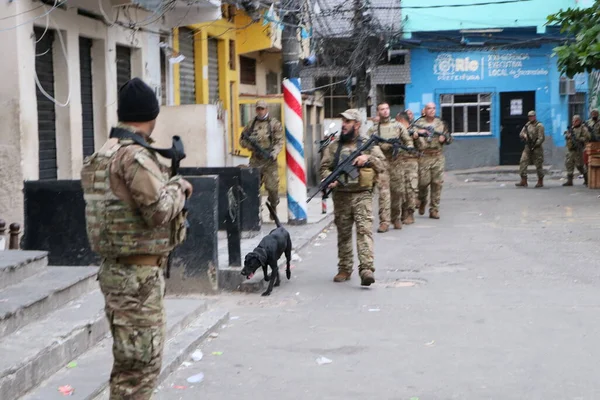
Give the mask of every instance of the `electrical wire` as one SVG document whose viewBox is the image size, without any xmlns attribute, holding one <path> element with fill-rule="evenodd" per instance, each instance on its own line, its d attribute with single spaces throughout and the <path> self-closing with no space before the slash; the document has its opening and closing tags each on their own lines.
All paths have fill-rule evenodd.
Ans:
<svg viewBox="0 0 600 400">
<path fill-rule="evenodd" d="M 70 104 L 71 94 L 71 85 L 72 84 L 68 83 L 68 94 L 65 103 L 61 103 L 55 98 L 46 92 L 42 86 L 37 73 L 37 71 L 34 67 L 34 76 L 36 85 L 42 94 L 56 105 L 60 107 L 66 107 Z M 39 40 L 35 42 L 35 36 L 33 36 L 34 46 L 46 33 L 48 29 L 50 21 L 52 20 L 52 22 L 58 35 L 62 51 L 65 58 L 65 62 L 68 63 L 68 57 L 66 47 L 63 39 L 61 30 L 59 29 L 54 20 L 50 16 L 48 12 L 42 15 L 48 16 L 45 29 Z M 49 11 L 51 11 L 57 7 L 58 1 L 59 0 L 55 0 L 54 7 Z M 46 52 L 42 54 L 46 54 Z"/>
</svg>

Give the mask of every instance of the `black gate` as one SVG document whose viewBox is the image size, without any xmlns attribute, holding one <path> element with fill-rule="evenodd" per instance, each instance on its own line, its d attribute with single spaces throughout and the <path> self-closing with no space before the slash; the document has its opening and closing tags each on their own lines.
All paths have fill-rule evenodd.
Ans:
<svg viewBox="0 0 600 400">
<path fill-rule="evenodd" d="M 94 120 L 93 97 L 92 64 L 91 50 L 93 41 L 90 39 L 79 37 L 80 69 L 81 94 L 82 116 L 82 131 L 83 153 L 84 158 L 94 153 Z"/>
<path fill-rule="evenodd" d="M 39 157 L 39 180 L 53 180 L 57 179 L 57 160 L 56 137 L 56 123 L 55 104 L 36 86 L 37 109 L 38 123 Z M 54 33 L 52 30 L 46 30 L 39 28 L 34 28 L 36 40 L 35 50 L 36 54 L 35 61 L 35 68 L 40 85 L 49 96 L 55 97 L 54 84 L 53 51 Z"/>
<path fill-rule="evenodd" d="M 535 91 L 525 91 L 521 92 L 510 92 L 500 93 L 500 101 L 501 111 L 500 115 L 501 131 L 500 156 L 500 165 L 518 165 L 524 145 L 519 138 L 519 134 L 523 127 L 528 121 L 527 113 L 531 110 L 535 110 Z"/>
</svg>

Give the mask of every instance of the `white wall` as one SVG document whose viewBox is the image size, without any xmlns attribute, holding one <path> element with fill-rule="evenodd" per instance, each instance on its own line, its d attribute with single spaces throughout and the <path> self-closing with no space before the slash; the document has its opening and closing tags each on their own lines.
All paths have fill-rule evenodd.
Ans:
<svg viewBox="0 0 600 400">
<path fill-rule="evenodd" d="M 226 165 L 226 153 L 224 124 L 217 117 L 217 106 L 213 105 L 196 104 L 188 105 L 162 107 L 157 120 L 157 124 L 152 137 L 156 142 L 153 146 L 164 148 L 172 147 L 172 135 L 179 135 L 183 141 L 186 157 L 181 163 L 181 167 L 213 167 Z"/>
<path fill-rule="evenodd" d="M 57 160 L 59 179 L 79 179 L 83 161 L 81 101 L 79 54 L 79 36 L 83 36 L 94 40 L 92 52 L 95 135 L 96 148 L 100 147 L 108 137 L 109 127 L 117 122 L 117 94 L 115 50 L 117 44 L 136 48 L 132 57 L 132 74 L 160 87 L 160 54 L 157 35 L 139 31 L 135 32 L 115 25 L 110 27 L 100 21 L 77 14 L 77 6 L 95 13 L 100 13 L 97 0 L 73 0 L 66 3 L 67 9 L 53 9 L 47 17 L 42 15 L 53 7 L 29 0 L 0 2 L 0 51 L 4 56 L 0 66 L 0 157 L 0 179 L 4 186 L 0 194 L 0 217 L 10 222 L 23 222 L 23 207 L 22 184 L 23 180 L 35 180 L 39 177 L 36 85 L 34 80 L 35 66 L 35 40 L 32 35 L 34 25 L 55 30 L 53 54 L 55 77 L 55 96 L 58 102 L 63 103 L 70 99 L 66 107 L 56 106 Z M 142 19 L 147 18 L 151 13 L 138 10 L 133 14 Z M 103 0 L 104 9 L 108 12 L 114 10 L 109 1 Z M 161 25 L 147 25 L 150 30 L 160 30 Z M 60 37 L 64 44 L 66 55 L 62 48 Z"/>
</svg>

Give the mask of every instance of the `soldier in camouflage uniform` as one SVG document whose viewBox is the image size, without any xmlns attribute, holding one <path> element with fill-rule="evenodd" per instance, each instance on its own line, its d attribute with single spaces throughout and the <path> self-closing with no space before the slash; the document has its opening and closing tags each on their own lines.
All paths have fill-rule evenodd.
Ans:
<svg viewBox="0 0 600 400">
<path fill-rule="evenodd" d="M 402 223 L 409 225 L 414 223 L 414 212 L 416 208 L 418 195 L 419 173 L 419 155 L 403 151 L 400 153 L 401 165 L 404 177 L 404 191 L 402 207 Z M 412 137 L 415 149 L 422 150 L 425 146 L 424 138 L 420 137 L 416 131 L 413 131 Z M 410 125 L 410 117 L 407 112 L 401 112 L 398 117 L 401 125 L 407 130 Z"/>
<path fill-rule="evenodd" d="M 346 176 L 341 178 L 346 180 L 343 186 L 336 182 L 329 186 L 333 189 L 334 219 L 337 228 L 338 256 L 338 273 L 334 278 L 334 282 L 343 282 L 349 280 L 353 271 L 353 259 L 352 228 L 356 223 L 356 238 L 359 263 L 359 274 L 361 278 L 361 285 L 368 286 L 374 282 L 374 271 L 373 238 L 372 231 L 373 215 L 372 208 L 373 198 L 372 194 L 375 181 L 375 175 L 384 171 L 383 162 L 385 158 L 376 144 L 356 158 L 353 163 L 359 168 L 360 174 L 359 178 L 354 180 Z M 359 111 L 355 109 L 350 109 L 342 113 L 342 127 L 339 139 L 331 144 L 324 150 L 320 168 L 320 174 L 323 180 L 332 173 L 338 163 L 348 157 L 360 144 L 365 142 L 367 138 L 359 134 L 361 119 Z"/>
<path fill-rule="evenodd" d="M 429 217 L 435 219 L 440 219 L 439 208 L 443 183 L 443 177 L 445 166 L 445 157 L 443 153 L 443 146 L 448 145 L 453 142 L 453 138 L 444 122 L 435 116 L 436 112 L 436 105 L 432 102 L 426 105 L 424 109 L 425 116 L 414 122 L 414 129 L 419 136 L 427 138 L 421 142 L 423 155 L 419 158 L 419 214 L 424 215 L 427 202 L 429 187 L 431 187 L 430 213 Z M 433 133 L 429 132 L 433 129 Z"/>
<path fill-rule="evenodd" d="M 110 377 L 110 400 L 132 399 L 146 400 L 151 398 L 161 369 L 166 319 L 163 301 L 165 287 L 163 275 L 163 267 L 170 251 L 185 239 L 184 215 L 182 211 L 186 197 L 192 193 L 191 184 L 180 177 L 169 178 L 169 172 L 159 161 L 155 153 L 129 139 L 112 137 L 114 132 L 138 135 L 148 143 L 159 111 L 159 105 L 153 90 L 139 79 L 135 78 L 127 82 L 119 91 L 118 115 L 120 123 L 111 133 L 111 138 L 96 153 L 85 159 L 81 179 L 86 205 L 86 220 L 88 236 L 92 250 L 99 254 L 103 260 L 97 276 L 105 299 L 105 310 L 112 334 L 114 363 Z"/>
<path fill-rule="evenodd" d="M 545 139 L 545 133 L 543 124 L 537 120 L 535 111 L 529 111 L 528 116 L 529 122 L 525 125 L 520 133 L 521 140 L 525 141 L 525 146 L 520 161 L 520 167 L 519 172 L 522 180 L 514 185 L 518 187 L 527 187 L 527 168 L 532 162 L 536 166 L 538 181 L 535 187 L 539 188 L 543 187 L 543 183 L 544 173 L 543 168 L 544 154 L 542 145 Z"/>
<path fill-rule="evenodd" d="M 591 113 L 591 117 L 585 124 L 587 127 L 591 135 L 591 141 L 600 141 L 600 122 L 598 109 L 592 109 Z"/>
<path fill-rule="evenodd" d="M 565 186 L 573 186 L 574 168 L 576 167 L 584 177 L 584 185 L 587 185 L 588 180 L 587 173 L 583 160 L 583 151 L 586 145 L 591 139 L 591 134 L 586 125 L 583 125 L 580 115 L 574 115 L 572 121 L 572 126 L 569 130 L 565 131 L 565 135 L 567 147 L 567 151 L 565 164 L 567 172 L 567 182 L 562 185 Z"/>
<path fill-rule="evenodd" d="M 268 106 L 265 101 L 259 100 L 256 104 L 256 117 L 247 125 L 242 133 L 240 140 L 241 147 L 251 150 L 250 167 L 259 168 L 261 172 L 261 186 L 263 183 L 268 194 L 268 200 L 275 210 L 279 202 L 279 179 L 277 158 L 282 149 L 284 142 L 282 125 L 278 120 L 268 114 Z M 253 141 L 259 148 L 254 147 L 252 143 Z"/>
<path fill-rule="evenodd" d="M 392 144 L 382 143 L 379 146 L 385 157 L 384 165 L 385 171 L 378 175 L 377 181 L 379 192 L 379 214 L 380 224 L 377 232 L 388 232 L 390 221 L 392 221 L 395 229 L 402 229 L 401 214 L 401 210 L 404 187 L 404 177 L 400 157 L 393 159 L 393 148 Z M 385 139 L 400 139 L 403 145 L 413 149 L 413 141 L 404 127 L 390 118 L 390 108 L 388 103 L 382 102 L 377 106 L 379 121 L 368 130 L 367 135 L 369 137 L 375 134 Z"/>
</svg>

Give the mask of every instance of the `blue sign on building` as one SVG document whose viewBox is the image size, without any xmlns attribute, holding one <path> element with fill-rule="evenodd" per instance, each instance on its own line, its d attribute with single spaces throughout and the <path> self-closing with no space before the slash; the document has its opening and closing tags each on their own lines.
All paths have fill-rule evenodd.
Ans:
<svg viewBox="0 0 600 400">
<path fill-rule="evenodd" d="M 577 78 L 575 88 L 578 94 L 568 95 L 565 86 L 561 89 L 561 78 L 556 66 L 556 60 L 552 55 L 554 45 L 544 45 L 538 47 L 505 49 L 490 51 L 435 51 L 417 48 L 411 50 L 411 83 L 406 86 L 406 106 L 418 116 L 426 103 L 435 102 L 438 113 L 448 124 L 456 139 L 456 148 L 447 147 L 455 167 L 464 168 L 487 165 L 517 165 L 522 147 L 518 135 L 527 118 L 528 111 L 535 110 L 538 118 L 545 126 L 547 138 L 545 148 L 548 153 L 552 153 L 552 148 L 565 146 L 563 132 L 570 123 L 573 112 L 583 112 L 582 118 L 587 116 L 585 102 L 587 83 L 585 75 Z"/>
</svg>

